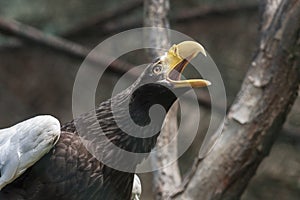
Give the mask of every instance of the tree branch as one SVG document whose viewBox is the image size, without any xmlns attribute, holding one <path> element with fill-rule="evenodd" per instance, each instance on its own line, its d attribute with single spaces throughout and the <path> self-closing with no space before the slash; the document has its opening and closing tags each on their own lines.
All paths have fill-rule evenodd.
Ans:
<svg viewBox="0 0 300 200">
<path fill-rule="evenodd" d="M 27 25 L 18 22 L 13 20 L 5 20 L 2 18 L 0 18 L 0 32 L 3 32 L 5 34 L 14 36 L 26 41 L 34 42 L 34 43 L 45 46 L 52 49 L 58 50 L 62 52 L 77 58 L 81 59 L 85 59 L 91 50 L 78 44 L 62 38 L 56 36 L 48 35 L 37 29 Z M 122 73 L 128 72 L 132 67 L 132 65 L 122 60 L 118 59 L 111 64 L 109 69 L 113 72 Z M 90 61 L 96 64 L 104 64 L 106 60 L 110 59 L 109 57 L 99 54 L 96 56 L 90 56 L 86 58 Z M 139 74 L 130 73 L 133 77 L 137 77 Z"/>
<path fill-rule="evenodd" d="M 175 162 L 167 167 L 165 167 L 165 164 L 168 163 L 177 158 L 177 138 L 178 128 L 177 119 L 178 103 L 176 102 L 172 107 L 166 116 L 165 121 L 156 145 L 157 148 L 160 149 L 171 143 L 172 140 L 175 140 L 174 144 L 167 149 L 158 151 L 152 158 L 151 156 L 152 165 L 158 170 L 153 172 L 153 188 L 156 200 L 162 200 L 169 196 L 170 192 L 172 191 L 180 184 L 181 180 L 178 164 L 179 163 Z M 170 47 L 170 44 L 168 32 L 166 29 L 158 29 L 161 28 L 169 28 L 169 22 L 167 17 L 169 9 L 169 0 L 145 0 L 144 3 L 145 16 L 144 17 L 144 25 L 147 27 L 157 27 L 159 28 L 154 30 L 144 39 L 156 47 L 155 49 L 150 49 L 149 52 L 152 58 L 155 58 L 162 55 L 163 52 Z"/>
<path fill-rule="evenodd" d="M 170 198 L 173 199 L 208 199 L 213 200 L 226 199 L 230 200 L 239 198 L 256 170 L 259 164 L 269 152 L 274 141 L 297 95 L 300 77 L 300 71 L 299 67 L 300 63 L 300 0 L 268 0 L 266 4 L 261 31 L 261 37 L 259 45 L 259 50 L 255 57 L 245 78 L 241 89 L 235 102 L 231 108 L 227 116 L 224 129 L 218 143 L 208 156 L 198 165 L 195 174 L 188 182 L 183 190 L 176 191 Z"/>
<path fill-rule="evenodd" d="M 255 3 L 249 4 L 228 4 L 220 6 L 215 6 L 217 5 L 211 6 L 202 6 L 194 8 L 187 10 L 183 10 L 183 11 L 176 14 L 175 16 L 171 17 L 171 22 L 176 23 L 185 23 L 188 21 L 190 22 L 194 20 L 205 19 L 205 18 L 214 17 L 235 16 L 238 14 L 248 12 L 256 12 L 258 9 L 258 5 L 255 1 Z"/>
</svg>

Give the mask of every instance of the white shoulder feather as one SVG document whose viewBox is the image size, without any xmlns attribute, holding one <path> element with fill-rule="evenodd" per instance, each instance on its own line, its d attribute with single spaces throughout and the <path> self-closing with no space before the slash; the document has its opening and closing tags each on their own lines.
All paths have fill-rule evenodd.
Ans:
<svg viewBox="0 0 300 200">
<path fill-rule="evenodd" d="M 139 178 L 135 173 L 134 175 L 134 180 L 133 184 L 132 193 L 131 200 L 140 200 L 141 192 L 142 194 L 142 189 L 141 182 Z"/>
<path fill-rule="evenodd" d="M 60 136 L 60 122 L 55 118 L 51 116 L 47 115 L 38 116 L 19 123 L 11 127 L 4 129 L 0 130 L 0 170 L 1 174 L 0 181 L 0 190 L 8 184 L 15 180 L 17 178 L 42 157 L 49 152 L 51 148 L 55 145 L 58 140 Z"/>
</svg>

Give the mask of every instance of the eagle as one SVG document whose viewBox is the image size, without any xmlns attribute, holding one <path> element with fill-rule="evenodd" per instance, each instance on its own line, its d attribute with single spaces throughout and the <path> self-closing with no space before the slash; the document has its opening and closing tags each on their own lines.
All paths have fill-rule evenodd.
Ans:
<svg viewBox="0 0 300 200">
<path fill-rule="evenodd" d="M 203 79 L 193 79 L 181 80 L 182 73 L 190 61 L 200 53 L 206 56 L 206 52 L 202 45 L 194 41 L 185 41 L 178 44 L 174 44 L 167 52 L 148 65 L 144 71 L 131 86 L 109 99 L 99 104 L 95 109 L 82 114 L 73 120 L 62 125 L 58 132 L 59 123 L 54 120 L 54 130 L 42 125 L 38 124 L 37 134 L 32 134 L 30 139 L 27 134 L 14 134 L 24 140 L 14 140 L 12 135 L 6 133 L 6 137 L 10 137 L 10 143 L 6 143 L 0 139 L 0 160 L 2 188 L 0 188 L 0 199 L 11 200 L 103 200 L 130 200 L 134 194 L 132 193 L 135 176 L 134 171 L 137 165 L 143 161 L 155 146 L 166 113 L 178 97 L 192 88 L 209 86 L 210 82 Z M 13 149 L 20 147 L 34 152 L 22 157 L 16 155 L 17 161 L 12 156 L 8 158 L 6 148 Z M 151 108 L 155 105 L 160 105 L 166 112 L 153 120 L 150 115 Z M 129 159 L 121 155 L 123 151 L 141 155 L 133 159 Z M 111 167 L 115 164 L 121 166 L 126 166 L 126 169 L 122 170 Z M 26 126 L 29 131 L 34 131 L 30 126 Z M 0 130 L 0 138 L 4 133 Z M 19 132 L 16 127 L 13 132 Z M 130 126 L 132 122 L 137 126 Z M 12 174 L 10 167 L 14 168 Z M 21 153 L 17 149 L 16 154 Z M 46 133 L 41 136 L 41 132 Z"/>
</svg>

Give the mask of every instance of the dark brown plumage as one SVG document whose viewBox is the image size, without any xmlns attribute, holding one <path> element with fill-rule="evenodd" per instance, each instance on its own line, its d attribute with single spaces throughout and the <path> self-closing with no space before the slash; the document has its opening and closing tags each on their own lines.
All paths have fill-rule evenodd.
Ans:
<svg viewBox="0 0 300 200">
<path fill-rule="evenodd" d="M 6 186 L 0 193 L 0 199 L 11 200 L 94 200 L 130 200 L 134 174 L 132 173 L 119 171 L 111 168 L 99 161 L 86 149 L 85 145 L 89 145 L 94 152 L 100 153 L 105 161 L 128 167 L 128 170 L 133 172 L 135 168 L 145 157 L 138 157 L 134 160 L 129 160 L 125 157 L 120 155 L 119 151 L 112 148 L 113 145 L 130 152 L 143 153 L 148 153 L 155 145 L 165 114 L 157 116 L 152 124 L 149 115 L 149 109 L 155 104 L 160 104 L 167 111 L 179 95 L 188 90 L 188 87 L 174 87 L 182 81 L 175 82 L 173 79 L 179 80 L 178 72 L 181 73 L 187 63 L 184 56 L 183 59 L 177 54 L 181 61 L 174 64 L 163 63 L 167 60 L 158 59 L 155 63 L 149 65 L 144 72 L 132 86 L 110 99 L 100 104 L 96 110 L 96 116 L 93 115 L 94 112 L 87 112 L 76 119 L 63 125 L 61 129 L 61 136 L 55 147 L 32 167 L 28 169 L 25 173 L 12 183 Z M 132 127 L 127 127 L 130 119 L 141 128 L 151 123 L 151 128 L 146 130 Z M 123 131 L 125 129 L 133 133 L 138 133 L 139 137 L 132 136 Z M 149 137 L 142 138 L 154 130 L 155 134 Z M 89 133 L 80 138 L 81 131 Z M 129 104 L 129 116 L 126 108 Z M 115 112 L 112 112 L 113 105 Z M 119 120 L 116 124 L 116 118 Z"/>
</svg>

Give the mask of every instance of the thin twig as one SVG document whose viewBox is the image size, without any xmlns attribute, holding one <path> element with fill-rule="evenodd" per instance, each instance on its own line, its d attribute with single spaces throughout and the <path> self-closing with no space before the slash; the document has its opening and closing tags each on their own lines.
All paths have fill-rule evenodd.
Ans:
<svg viewBox="0 0 300 200">
<path fill-rule="evenodd" d="M 214 17 L 233 16 L 239 13 L 252 12 L 254 12 L 258 10 L 258 5 L 257 3 L 254 3 L 250 4 L 230 4 L 219 6 L 203 6 L 187 10 L 183 10 L 183 11 L 178 13 L 173 17 L 171 17 L 171 22 L 176 23 L 185 23 L 188 21 L 203 19 L 210 17 Z"/>
<path fill-rule="evenodd" d="M 92 27 L 98 26 L 97 27 L 97 29 L 108 22 L 110 22 L 115 19 L 122 17 L 125 15 L 127 15 L 131 12 L 135 10 L 143 5 L 143 1 L 141 0 L 132 0 L 130 1 L 121 3 L 121 6 L 116 8 L 112 10 L 106 11 L 103 13 L 87 20 L 77 25 L 76 26 L 75 28 L 71 29 L 61 35 L 67 36 L 71 36 L 80 34 L 85 31 Z"/>
<path fill-rule="evenodd" d="M 185 23 L 190 22 L 194 20 L 199 20 L 206 19 L 210 17 L 215 17 L 234 16 L 238 13 L 255 12 L 258 10 L 258 6 L 257 2 L 252 4 L 230 4 L 219 6 L 210 6 L 202 7 L 204 6 L 188 9 L 182 10 L 181 12 L 177 13 L 170 17 L 170 23 Z M 141 27 L 143 24 L 142 20 L 134 18 L 134 19 L 124 21 L 123 23 L 111 23 L 111 21 L 107 21 L 108 23 L 102 23 L 101 31 L 100 35 L 107 35 L 123 31 L 134 28 Z M 90 32 L 93 26 L 86 25 L 80 32 L 81 33 L 86 32 Z M 71 35 L 75 34 L 70 33 Z M 101 25 L 96 25 L 99 26 Z M 68 36 L 70 35 L 65 35 Z"/>
</svg>

